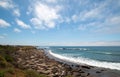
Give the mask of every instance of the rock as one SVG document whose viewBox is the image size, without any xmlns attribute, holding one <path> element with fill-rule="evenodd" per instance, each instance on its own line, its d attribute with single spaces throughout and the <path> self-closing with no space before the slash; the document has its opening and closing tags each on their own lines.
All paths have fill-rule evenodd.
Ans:
<svg viewBox="0 0 120 77">
<path fill-rule="evenodd" d="M 67 71 L 67 75 L 72 75 L 71 71 Z"/>
<path fill-rule="evenodd" d="M 73 72 L 73 77 L 80 76 L 82 75 L 78 72 Z"/>
<path fill-rule="evenodd" d="M 89 74 L 91 73 L 87 73 L 87 76 L 91 75 Z"/>
<path fill-rule="evenodd" d="M 49 69 L 48 71 L 41 70 L 37 70 L 37 72 L 41 73 L 39 74 L 44 74 L 48 75 L 50 73 Z"/>
<path fill-rule="evenodd" d="M 72 69 L 69 65 L 65 64 L 64 66 L 66 69 L 66 70 L 70 71 Z"/>
<path fill-rule="evenodd" d="M 35 70 L 39 73 L 42 71 L 40 70 Z"/>
<path fill-rule="evenodd" d="M 90 69 L 90 67 L 88 66 L 80 66 L 83 68 Z"/>
<path fill-rule="evenodd" d="M 35 56 L 30 56 L 31 59 L 35 58 L 33 57 Z"/>
<path fill-rule="evenodd" d="M 22 62 L 18 60 L 17 63 L 21 63 Z"/>
<path fill-rule="evenodd" d="M 78 72 L 83 70 L 79 67 L 78 69 L 78 67 L 74 67 L 73 66 L 72 71 L 77 71 Z"/>
<path fill-rule="evenodd" d="M 63 66 L 59 65 L 57 66 L 60 68 Z"/>
<path fill-rule="evenodd" d="M 29 60 L 29 58 L 27 57 L 25 57 L 25 60 Z"/>
<path fill-rule="evenodd" d="M 84 77 L 88 76 L 88 73 L 81 73 L 81 76 L 85 76 Z"/>
<path fill-rule="evenodd" d="M 33 61 L 31 62 L 34 62 L 36 60 L 33 58 L 29 60 Z"/>
<path fill-rule="evenodd" d="M 39 63 L 39 60 L 35 60 L 34 63 Z"/>
<path fill-rule="evenodd" d="M 70 65 L 73 67 L 75 65 Z"/>
<path fill-rule="evenodd" d="M 28 67 L 31 65 L 28 64 L 24 65 L 26 68 L 30 68 Z"/>
<path fill-rule="evenodd" d="M 15 57 L 17 62 L 16 64 L 20 66 L 17 67 L 22 67 L 22 66 L 28 69 L 31 69 L 37 71 L 39 73 L 47 75 L 49 77 L 64 77 L 69 76 L 76 77 L 97 77 L 97 75 L 100 75 L 97 73 L 103 73 L 101 72 L 105 70 L 100 69 L 100 70 L 95 69 L 95 71 L 91 66 L 83 65 L 70 65 L 55 61 L 54 59 L 51 59 L 46 56 L 45 55 L 43 51 L 42 53 L 40 49 L 40 51 L 33 49 L 35 50 L 31 49 L 26 49 L 28 50 L 20 50 L 22 51 L 17 53 L 17 57 Z M 96 76 L 95 76 L 92 74 L 93 72 Z M 91 70 L 93 70 L 93 71 L 91 74 Z"/>
<path fill-rule="evenodd" d="M 59 77 L 59 75 L 53 75 L 53 77 Z"/>
<path fill-rule="evenodd" d="M 53 68 L 52 70 L 52 74 L 53 72 L 54 74 L 59 70 L 57 68 Z"/>
<path fill-rule="evenodd" d="M 48 67 L 44 66 L 43 65 L 44 70 L 48 70 Z"/>
<path fill-rule="evenodd" d="M 76 65 L 76 67 L 81 67 L 78 65 Z"/>
<path fill-rule="evenodd" d="M 61 74 L 59 72 L 53 73 L 55 74 L 52 73 L 50 77 L 61 77 Z"/>
<path fill-rule="evenodd" d="M 68 75 L 67 74 L 67 72 L 66 71 L 62 71 L 61 75 L 64 76 Z"/>
<path fill-rule="evenodd" d="M 22 65 L 26 65 L 26 62 L 21 62 Z"/>
<path fill-rule="evenodd" d="M 105 71 L 103 68 L 101 71 Z"/>
<path fill-rule="evenodd" d="M 17 59 L 20 61 L 23 59 L 19 58 Z"/>
<path fill-rule="evenodd" d="M 81 71 L 78 72 L 80 73 L 85 73 L 85 72 L 81 70 Z"/>
<path fill-rule="evenodd" d="M 96 71 L 96 73 L 102 73 L 100 71 Z"/>
</svg>

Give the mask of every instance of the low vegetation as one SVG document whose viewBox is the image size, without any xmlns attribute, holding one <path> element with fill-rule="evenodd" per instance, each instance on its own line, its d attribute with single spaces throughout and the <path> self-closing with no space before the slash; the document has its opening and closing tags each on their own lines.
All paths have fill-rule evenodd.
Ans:
<svg viewBox="0 0 120 77">
<path fill-rule="evenodd" d="M 13 52 L 14 54 L 16 50 L 17 51 L 20 47 L 21 48 L 21 46 L 11 46 L 7 45 L 7 46 L 0 45 L 0 77 L 48 77 L 45 75 L 40 74 L 33 70 L 23 69 L 25 70 L 16 67 L 14 64 L 15 62 L 14 58 L 12 56 Z M 31 46 L 26 46 L 22 47 L 22 48 L 26 50 L 30 48 L 34 48 Z"/>
<path fill-rule="evenodd" d="M 47 77 L 47 76 L 40 74 L 39 74 L 33 70 L 27 70 L 25 71 L 26 77 Z"/>
</svg>

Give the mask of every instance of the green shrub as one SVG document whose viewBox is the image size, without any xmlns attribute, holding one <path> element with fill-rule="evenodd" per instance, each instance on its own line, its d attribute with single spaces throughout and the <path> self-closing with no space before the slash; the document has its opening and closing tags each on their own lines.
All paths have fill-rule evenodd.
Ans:
<svg viewBox="0 0 120 77">
<path fill-rule="evenodd" d="M 40 73 L 39 77 L 48 77 L 48 76 L 41 74 Z"/>
<path fill-rule="evenodd" d="M 4 77 L 4 71 L 0 71 L 0 77 Z"/>
<path fill-rule="evenodd" d="M 32 70 L 27 70 L 26 73 L 26 77 L 40 77 L 38 73 Z"/>
<path fill-rule="evenodd" d="M 74 77 L 70 75 L 66 76 L 64 77 Z"/>
<path fill-rule="evenodd" d="M 48 77 L 46 75 L 40 74 L 38 73 L 33 70 L 27 70 L 26 73 L 26 77 Z"/>
<path fill-rule="evenodd" d="M 13 58 L 9 55 L 6 55 L 5 57 L 6 61 L 11 62 L 13 62 Z"/>
<path fill-rule="evenodd" d="M 7 63 L 5 59 L 1 56 L 0 57 L 0 67 L 6 67 L 7 65 Z"/>
<path fill-rule="evenodd" d="M 14 68 L 7 68 L 5 72 L 12 74 L 15 74 L 15 72 Z"/>
<path fill-rule="evenodd" d="M 4 57 L 0 56 L 0 61 L 5 61 Z"/>
<path fill-rule="evenodd" d="M 7 65 L 7 63 L 3 61 L 1 62 L 0 63 L 0 67 L 1 67 L 5 68 Z"/>
<path fill-rule="evenodd" d="M 5 68 L 5 69 L 0 70 L 0 77 L 11 77 L 12 76 L 13 77 L 12 75 L 14 75 L 15 74 L 15 71 L 14 68 Z M 10 75 L 11 75 L 11 76 Z"/>
</svg>

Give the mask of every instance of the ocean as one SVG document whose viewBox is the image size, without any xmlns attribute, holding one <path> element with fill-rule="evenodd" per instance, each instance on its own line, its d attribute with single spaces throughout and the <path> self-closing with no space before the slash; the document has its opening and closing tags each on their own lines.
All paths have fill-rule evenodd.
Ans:
<svg viewBox="0 0 120 77">
<path fill-rule="evenodd" d="M 53 59 L 59 60 L 65 62 L 69 62 L 77 64 L 84 64 L 93 66 L 107 68 L 111 69 L 120 70 L 120 46 L 49 46 L 51 47 L 46 47 L 45 50 L 46 54 L 50 57 L 55 58 Z"/>
</svg>

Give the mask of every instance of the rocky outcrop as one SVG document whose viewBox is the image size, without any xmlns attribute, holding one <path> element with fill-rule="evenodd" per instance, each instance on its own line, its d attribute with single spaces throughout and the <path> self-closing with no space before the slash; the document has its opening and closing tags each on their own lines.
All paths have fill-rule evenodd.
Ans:
<svg viewBox="0 0 120 77">
<path fill-rule="evenodd" d="M 16 66 L 22 69 L 31 69 L 36 71 L 42 74 L 45 74 L 51 77 L 60 76 L 60 77 L 65 75 L 66 74 L 62 71 L 65 70 L 64 66 L 63 68 L 61 64 L 54 60 L 50 59 L 44 55 L 44 54 L 43 50 L 31 49 L 25 49 L 27 50 L 23 49 L 18 50 L 20 51 L 15 51 L 17 52 L 13 55 L 16 61 Z"/>
</svg>

